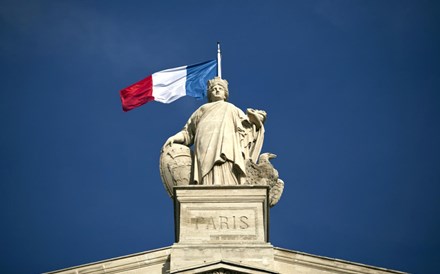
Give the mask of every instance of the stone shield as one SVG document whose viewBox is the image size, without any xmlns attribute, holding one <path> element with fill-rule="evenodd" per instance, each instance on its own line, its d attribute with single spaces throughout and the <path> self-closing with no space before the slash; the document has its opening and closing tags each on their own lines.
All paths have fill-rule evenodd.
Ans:
<svg viewBox="0 0 440 274">
<path fill-rule="evenodd" d="M 191 172 L 192 168 L 193 154 L 189 147 L 179 144 L 172 144 L 171 146 L 167 146 L 163 148 L 160 158 L 160 172 L 162 181 L 168 194 L 173 198 L 173 186 L 180 186 L 189 185 L 192 179 Z"/>
</svg>

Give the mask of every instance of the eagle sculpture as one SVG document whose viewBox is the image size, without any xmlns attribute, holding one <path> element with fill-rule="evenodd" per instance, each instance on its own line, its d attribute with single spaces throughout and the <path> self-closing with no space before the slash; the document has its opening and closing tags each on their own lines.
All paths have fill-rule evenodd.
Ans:
<svg viewBox="0 0 440 274">
<path fill-rule="evenodd" d="M 270 159 L 276 158 L 276 155 L 271 153 L 262 153 L 259 158 L 258 163 L 254 163 L 251 159 L 248 159 L 246 163 L 246 172 L 247 174 L 246 183 L 250 185 L 265 185 L 269 186 L 269 204 L 272 208 L 279 200 L 282 194 L 284 187 L 284 183 L 279 177 L 278 172 L 273 166 L 270 161 Z"/>
</svg>

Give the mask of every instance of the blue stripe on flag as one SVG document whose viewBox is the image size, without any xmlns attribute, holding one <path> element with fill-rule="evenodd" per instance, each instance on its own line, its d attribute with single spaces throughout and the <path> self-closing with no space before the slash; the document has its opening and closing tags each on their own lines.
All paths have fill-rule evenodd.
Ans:
<svg viewBox="0 0 440 274">
<path fill-rule="evenodd" d="M 201 63 L 187 66 L 186 87 L 185 85 L 186 91 L 186 95 L 190 96 L 195 97 L 199 99 L 206 97 L 207 91 L 207 81 L 212 79 L 216 76 L 217 66 L 217 60 L 212 60 L 205 62 Z"/>
</svg>

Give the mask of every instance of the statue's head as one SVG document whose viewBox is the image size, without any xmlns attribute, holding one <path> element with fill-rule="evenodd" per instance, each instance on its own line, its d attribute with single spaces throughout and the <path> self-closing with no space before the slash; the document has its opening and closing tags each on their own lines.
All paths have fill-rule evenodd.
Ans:
<svg viewBox="0 0 440 274">
<path fill-rule="evenodd" d="M 221 101 L 219 100 L 227 101 L 229 97 L 228 84 L 229 83 L 225 80 L 219 77 L 215 77 L 214 79 L 208 81 L 208 91 L 207 93 L 208 97 L 208 101 L 210 102 Z"/>
</svg>

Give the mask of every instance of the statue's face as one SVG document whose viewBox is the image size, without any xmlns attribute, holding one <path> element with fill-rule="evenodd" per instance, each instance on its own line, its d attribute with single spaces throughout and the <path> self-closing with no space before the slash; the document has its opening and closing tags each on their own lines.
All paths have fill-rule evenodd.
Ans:
<svg viewBox="0 0 440 274">
<path fill-rule="evenodd" d="M 221 101 L 225 101 L 226 99 L 226 91 L 223 86 L 219 85 L 215 85 L 210 88 L 210 101 L 212 102 Z"/>
</svg>

